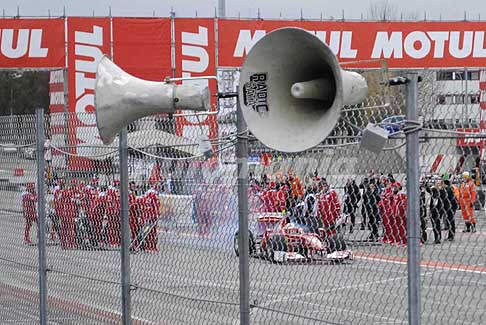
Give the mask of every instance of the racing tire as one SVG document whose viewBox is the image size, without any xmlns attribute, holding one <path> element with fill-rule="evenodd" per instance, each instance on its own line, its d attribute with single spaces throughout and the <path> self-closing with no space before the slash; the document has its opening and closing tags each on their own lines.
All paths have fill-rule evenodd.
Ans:
<svg viewBox="0 0 486 325">
<path fill-rule="evenodd" d="M 273 246 L 273 250 L 276 251 L 283 251 L 288 252 L 287 243 L 285 236 L 279 235 L 277 236 L 273 236 L 272 238 Z"/>
<path fill-rule="evenodd" d="M 233 241 L 233 249 L 236 256 L 239 256 L 239 231 L 237 231 L 234 236 Z M 250 255 L 254 254 L 256 249 L 255 246 L 255 242 L 254 237 L 251 231 L 249 231 L 249 251 Z"/>
<path fill-rule="evenodd" d="M 275 262 L 274 253 L 274 245 L 275 245 L 271 238 L 269 239 L 265 247 L 264 257 L 270 261 L 273 262 Z"/>
<path fill-rule="evenodd" d="M 285 238 L 285 236 L 277 235 L 269 239 L 266 245 L 264 255 L 265 253 L 265 258 L 275 263 L 275 259 L 274 252 L 277 251 L 282 251 L 287 252 L 288 250 L 287 242 Z"/>
<path fill-rule="evenodd" d="M 327 242 L 327 252 L 328 254 L 332 253 L 336 251 L 346 250 L 347 246 L 343 237 L 338 235 L 333 235 L 335 236 L 330 237 L 326 240 Z"/>
<path fill-rule="evenodd" d="M 297 251 L 298 253 L 306 258 L 309 258 L 309 250 L 306 246 L 305 248 L 303 245 L 298 247 L 298 251 Z"/>
</svg>

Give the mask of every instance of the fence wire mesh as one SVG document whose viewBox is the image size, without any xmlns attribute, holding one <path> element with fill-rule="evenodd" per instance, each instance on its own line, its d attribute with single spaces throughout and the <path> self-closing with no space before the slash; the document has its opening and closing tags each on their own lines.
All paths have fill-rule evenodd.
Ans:
<svg viewBox="0 0 486 325">
<path fill-rule="evenodd" d="M 420 136 L 420 173 L 421 275 L 421 319 L 424 324 L 486 323 L 483 282 L 486 272 L 485 265 L 483 166 L 479 157 L 481 149 L 479 94 L 479 82 L 469 70 L 469 86 L 465 87 L 463 71 L 445 72 L 422 70 L 418 102 L 419 121 L 406 121 L 405 116 L 405 87 L 383 85 L 388 78 L 401 75 L 401 71 L 389 71 L 384 64 L 381 69 L 361 71 L 368 81 L 370 94 L 364 103 L 344 109 L 332 134 L 320 145 L 303 153 L 291 154 L 271 150 L 250 135 L 248 158 L 248 182 L 250 255 L 250 323 L 328 323 L 332 324 L 407 323 L 407 292 L 406 167 L 405 132 L 416 131 Z M 117 141 L 105 147 L 97 137 L 94 114 L 57 114 L 47 114 L 44 128 L 47 140 L 45 157 L 38 157 L 35 148 L 35 118 L 29 115 L 0 117 L 0 209 L 3 234 L 0 243 L 0 318 L 9 322 L 38 322 L 38 260 L 36 226 L 36 199 L 42 197 L 46 200 L 48 289 L 48 320 L 53 323 L 121 323 L 120 224 L 120 165 Z M 184 324 L 226 324 L 238 322 L 240 309 L 237 177 L 234 145 L 236 140 L 236 99 L 220 100 L 217 136 L 210 139 L 214 155 L 208 160 L 199 149 L 204 128 L 193 128 L 193 133 L 180 136 L 177 118 L 164 115 L 143 118 L 129 125 L 128 142 L 131 303 L 132 318 L 139 323 Z M 385 149 L 377 155 L 361 147 L 360 142 L 368 122 L 376 124 L 390 134 Z M 235 92 L 239 73 L 236 69 L 219 69 L 219 90 Z M 46 161 L 45 194 L 36 193 L 36 161 L 40 158 Z M 478 137 L 460 137 L 460 131 L 477 132 Z"/>
</svg>

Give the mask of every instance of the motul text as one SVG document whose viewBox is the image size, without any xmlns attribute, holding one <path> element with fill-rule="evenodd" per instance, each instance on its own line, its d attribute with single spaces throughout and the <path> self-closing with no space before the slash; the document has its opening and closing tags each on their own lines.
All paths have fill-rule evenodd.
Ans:
<svg viewBox="0 0 486 325">
<path fill-rule="evenodd" d="M 101 48 L 103 45 L 103 27 L 94 25 L 92 32 L 85 32 L 75 31 L 75 53 L 76 58 L 75 65 L 75 81 L 76 85 L 75 90 L 76 101 L 75 106 L 75 111 L 79 120 L 83 125 L 76 128 L 76 139 L 83 143 L 101 143 L 98 134 L 95 117 L 93 114 L 85 114 L 94 110 L 94 92 L 96 77 L 96 72 L 97 64 L 104 54 Z M 78 154 L 82 155 L 87 153 L 82 151 L 90 148 L 78 147 Z"/>
<path fill-rule="evenodd" d="M 21 29 L 17 30 L 13 29 L 0 29 L 0 54 L 6 58 L 17 59 L 22 57 L 37 58 L 46 58 L 48 54 L 48 48 L 43 47 L 42 42 L 43 29 Z"/>
</svg>

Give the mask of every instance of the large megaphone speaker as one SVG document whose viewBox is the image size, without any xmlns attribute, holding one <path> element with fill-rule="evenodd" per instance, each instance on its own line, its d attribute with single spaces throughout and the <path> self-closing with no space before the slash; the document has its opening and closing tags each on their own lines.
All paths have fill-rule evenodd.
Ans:
<svg viewBox="0 0 486 325">
<path fill-rule="evenodd" d="M 177 85 L 171 82 L 158 82 L 142 80 L 127 73 L 111 61 L 108 57 L 104 56 L 100 61 L 97 68 L 95 91 L 95 105 L 97 126 L 102 140 L 104 144 L 112 143 L 116 135 L 121 129 L 139 118 L 150 115 L 164 113 L 174 113 L 178 110 L 191 110 L 195 111 L 210 110 L 210 95 L 208 87 L 202 88 L 189 85 Z"/>
<path fill-rule="evenodd" d="M 314 35 L 302 29 L 296 28 L 282 28 L 267 34 L 252 47 L 245 60 L 240 74 L 239 87 L 239 97 L 241 109 L 249 130 L 267 147 L 286 152 L 298 152 L 314 147 L 323 141 L 333 129 L 339 118 L 343 106 L 361 103 L 366 97 L 368 90 L 366 80 L 358 73 L 342 70 L 330 48 Z"/>
</svg>

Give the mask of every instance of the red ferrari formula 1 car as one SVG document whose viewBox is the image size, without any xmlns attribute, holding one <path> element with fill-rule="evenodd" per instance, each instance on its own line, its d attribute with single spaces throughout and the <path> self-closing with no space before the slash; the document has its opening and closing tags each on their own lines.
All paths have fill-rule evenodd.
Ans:
<svg viewBox="0 0 486 325">
<path fill-rule="evenodd" d="M 352 252 L 346 248 L 346 244 L 343 239 L 339 234 L 335 234 L 335 229 L 340 228 L 345 220 L 338 220 L 331 233 L 328 229 L 318 228 L 318 233 L 310 231 L 308 227 L 292 222 L 284 213 L 262 213 L 257 216 L 257 229 L 255 235 L 249 230 L 249 250 L 251 256 L 259 257 L 263 257 L 272 261 L 278 262 L 316 260 L 329 261 L 337 261 L 352 260 L 353 256 Z M 234 250 L 236 255 L 239 255 L 238 231 L 234 236 Z"/>
</svg>

